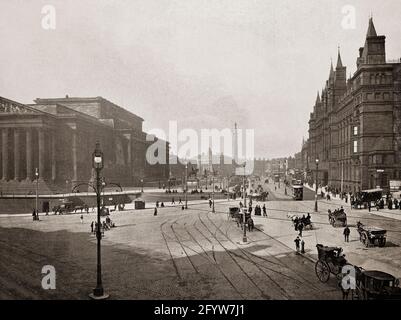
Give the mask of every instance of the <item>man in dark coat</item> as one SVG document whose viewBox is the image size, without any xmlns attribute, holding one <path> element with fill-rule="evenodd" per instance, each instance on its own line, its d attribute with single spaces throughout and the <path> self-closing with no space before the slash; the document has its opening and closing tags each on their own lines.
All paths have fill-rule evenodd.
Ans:
<svg viewBox="0 0 401 320">
<path fill-rule="evenodd" d="M 296 246 L 296 250 L 298 254 L 300 250 L 300 243 L 301 241 L 298 235 L 297 237 L 294 241 Z"/>
<path fill-rule="evenodd" d="M 349 242 L 349 240 L 350 230 L 348 226 L 346 226 L 343 233 L 344 234 L 345 242 Z"/>
<path fill-rule="evenodd" d="M 267 213 L 265 204 L 264 204 L 262 209 L 263 211 L 263 216 L 266 217 L 267 217 Z"/>
</svg>

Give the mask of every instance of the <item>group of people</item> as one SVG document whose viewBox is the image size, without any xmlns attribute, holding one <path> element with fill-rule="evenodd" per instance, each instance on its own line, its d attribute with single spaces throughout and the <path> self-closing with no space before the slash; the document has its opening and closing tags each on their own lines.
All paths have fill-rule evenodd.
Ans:
<svg viewBox="0 0 401 320">
<path fill-rule="evenodd" d="M 263 212 L 263 217 L 267 217 L 267 212 L 265 204 L 264 203 L 262 209 L 258 203 L 255 207 L 255 215 L 257 216 L 261 216 L 262 214 L 262 210 Z"/>
<path fill-rule="evenodd" d="M 299 234 L 294 241 L 295 242 L 296 250 L 297 253 L 305 253 L 305 241 L 299 237 L 301 236 Z"/>
<path fill-rule="evenodd" d="M 172 193 L 178 193 L 178 190 L 173 189 L 175 190 L 167 189 L 166 188 L 165 193 L 171 194 Z"/>
<path fill-rule="evenodd" d="M 156 208 L 159 208 L 159 205 L 161 207 L 165 207 L 164 202 L 162 202 L 156 201 Z"/>
<path fill-rule="evenodd" d="M 262 208 L 259 204 L 256 204 L 254 212 L 255 217 L 256 216 L 261 216 L 263 211 L 263 216 L 266 217 L 267 217 L 267 210 L 265 205 L 264 203 Z M 251 214 L 252 214 L 253 209 L 252 204 L 252 200 L 250 200 L 248 209 L 248 213 Z M 240 209 L 244 208 L 244 206 L 242 202 L 239 203 Z"/>
<path fill-rule="evenodd" d="M 107 216 L 104 222 L 103 220 L 100 225 L 102 234 L 103 234 L 105 230 L 110 230 L 110 229 L 115 227 L 115 223 L 113 222 L 109 216 Z M 91 228 L 91 233 L 96 234 L 97 228 L 98 230 L 98 225 L 97 221 L 92 221 L 90 226 Z M 83 217 L 81 214 L 81 223 L 83 223 Z"/>
<path fill-rule="evenodd" d="M 303 230 L 305 226 L 310 225 L 311 225 L 311 218 L 310 213 L 307 213 L 307 216 L 304 215 L 301 217 L 296 216 L 292 218 L 293 220 L 295 231 L 298 231 L 298 234 L 294 241 L 295 242 L 296 252 L 299 253 L 305 253 L 305 242 L 303 238 Z"/>
</svg>

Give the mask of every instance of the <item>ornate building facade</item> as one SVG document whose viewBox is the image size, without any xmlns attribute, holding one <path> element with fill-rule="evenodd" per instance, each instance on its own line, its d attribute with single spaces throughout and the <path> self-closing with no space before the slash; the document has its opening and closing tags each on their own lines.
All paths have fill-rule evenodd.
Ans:
<svg viewBox="0 0 401 320">
<path fill-rule="evenodd" d="M 346 76 L 346 68 L 342 63 L 339 51 L 335 70 L 331 64 L 329 77 L 322 92 L 318 93 L 309 122 L 309 140 L 303 144 L 302 155 L 304 169 L 310 173 L 309 178 L 313 180 L 315 168 L 315 160 L 319 159 L 318 181 L 322 185 L 327 185 L 340 190 L 353 192 L 377 187 L 388 188 L 389 180 L 401 179 L 401 61 L 386 61 L 385 36 L 378 36 L 372 19 L 370 19 L 364 47 L 360 48 L 357 60 L 357 70 L 348 80 Z"/>
<path fill-rule="evenodd" d="M 143 119 L 101 97 L 87 98 L 72 98 L 68 97 L 53 99 L 35 99 L 36 104 L 26 105 L 4 98 L 0 97 L 0 113 L 1 147 L 0 162 L 1 172 L 0 188 L 2 193 L 27 193 L 35 191 L 35 170 L 39 172 L 39 187 L 41 193 L 69 192 L 76 185 L 89 182 L 92 178 L 92 154 L 96 141 L 100 142 L 104 154 L 105 164 L 102 174 L 108 182 L 118 183 L 124 186 L 130 186 L 139 185 L 140 180 L 167 180 L 169 173 L 168 165 L 169 153 L 168 142 L 163 142 L 167 161 L 163 164 L 150 165 L 146 160 L 145 154 L 148 146 L 154 142 L 146 141 L 146 133 L 142 131 Z"/>
</svg>

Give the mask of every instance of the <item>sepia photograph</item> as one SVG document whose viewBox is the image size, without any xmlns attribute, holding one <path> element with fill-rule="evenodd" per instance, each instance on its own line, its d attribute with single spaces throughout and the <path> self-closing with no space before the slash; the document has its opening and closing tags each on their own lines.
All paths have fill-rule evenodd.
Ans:
<svg viewBox="0 0 401 320">
<path fill-rule="evenodd" d="M 249 317 L 247 301 L 302 301 L 401 300 L 401 2 L 397 0 L 68 0 L 0 0 L 0 300 L 110 300 L 153 301 L 148 313 L 159 318 L 224 317 L 233 318 Z"/>
</svg>

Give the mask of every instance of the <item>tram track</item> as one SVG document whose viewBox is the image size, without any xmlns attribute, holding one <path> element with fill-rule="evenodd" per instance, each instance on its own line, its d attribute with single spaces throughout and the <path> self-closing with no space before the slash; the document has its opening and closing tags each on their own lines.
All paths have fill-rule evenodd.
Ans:
<svg viewBox="0 0 401 320">
<path fill-rule="evenodd" d="M 246 261 L 250 261 L 254 264 L 259 268 L 261 267 L 266 269 L 272 272 L 285 278 L 289 280 L 293 281 L 301 285 L 305 285 L 305 283 L 310 286 L 314 290 L 318 290 L 318 288 L 309 283 L 309 280 L 297 274 L 297 272 L 281 261 L 281 260 L 267 252 L 271 258 L 278 261 L 277 266 L 287 269 L 296 274 L 300 278 L 306 282 L 303 282 L 289 275 L 285 274 L 281 271 L 275 270 L 260 264 L 251 259 L 250 256 L 252 256 L 266 262 L 272 263 L 273 262 L 263 257 L 258 256 L 249 251 L 244 249 L 239 246 L 226 234 L 227 239 L 232 243 L 237 246 L 240 251 L 247 257 Z M 257 228 L 255 228 L 266 236 L 267 235 L 269 240 L 277 240 L 272 237 L 261 230 Z M 269 276 L 271 275 L 266 274 L 264 270 L 261 271 L 277 285 L 277 286 L 282 287 L 278 283 Z M 291 247 L 285 246 L 287 250 L 293 251 Z M 210 221 L 214 224 L 212 220 L 207 216 Z M 282 246 L 283 242 L 278 241 Z M 248 235 L 248 237 L 252 242 L 252 240 Z M 238 256 L 242 259 L 243 257 Z M 282 288 L 284 291 L 286 290 Z"/>
<path fill-rule="evenodd" d="M 245 299 L 244 295 L 239 291 L 233 282 L 234 281 L 231 281 L 217 261 L 215 254 L 214 247 L 213 243 L 206 237 L 201 233 L 203 237 L 209 241 L 212 246 L 212 253 L 213 259 L 211 259 L 212 264 L 216 267 L 225 279 L 238 295 L 243 299 Z M 207 256 L 207 253 L 203 245 L 201 245 L 197 239 L 186 229 L 187 233 L 191 236 L 195 243 L 199 244 L 198 245 L 204 252 Z M 197 230 L 198 230 L 195 226 L 196 222 L 196 220 L 193 225 Z"/>
<path fill-rule="evenodd" d="M 215 234 L 217 234 L 217 232 L 214 233 L 204 222 L 201 217 L 201 215 L 199 212 L 198 216 L 199 220 L 201 223 L 205 228 L 213 237 L 219 245 L 219 246 L 223 248 L 223 249 L 235 264 L 241 271 L 242 273 L 249 281 L 259 292 L 261 296 L 262 297 L 266 299 L 271 300 L 272 298 L 267 294 L 264 291 L 248 274 L 244 269 L 244 267 L 233 257 L 235 256 L 232 251 L 222 244 L 221 240 L 219 240 Z"/>
</svg>

